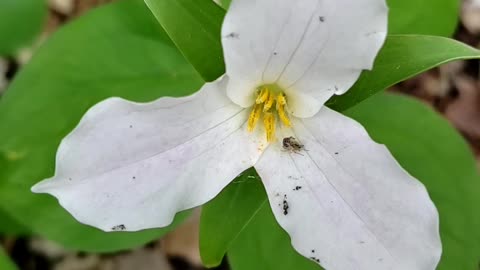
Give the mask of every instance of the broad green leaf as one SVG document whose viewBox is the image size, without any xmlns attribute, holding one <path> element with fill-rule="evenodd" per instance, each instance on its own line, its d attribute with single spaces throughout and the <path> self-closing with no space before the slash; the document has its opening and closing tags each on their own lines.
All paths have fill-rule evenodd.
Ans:
<svg viewBox="0 0 480 270">
<path fill-rule="evenodd" d="M 235 240 L 232 245 L 228 253 L 228 257 L 232 270 L 268 269 L 281 270 L 318 270 L 322 269 L 318 264 L 306 259 L 295 251 L 291 246 L 289 236 L 276 222 L 268 202 L 259 207 L 258 213 Z"/>
<path fill-rule="evenodd" d="M 245 225 L 244 221 L 248 220 L 249 218 L 254 217 L 261 207 L 268 204 L 265 198 L 262 185 L 257 174 L 253 168 L 246 171 L 233 182 L 223 190 L 221 194 L 216 197 L 214 201 L 208 203 L 202 207 L 202 216 L 200 224 L 200 248 L 203 264 L 209 267 L 218 266 L 221 262 L 225 252 L 241 231 Z M 224 215 L 225 212 L 236 211 L 239 207 L 243 210 L 236 215 Z"/>
<path fill-rule="evenodd" d="M 454 32 L 457 26 L 459 19 L 459 10 L 461 2 L 460 0 L 387 0 L 390 11 L 389 16 L 389 33 L 394 34 L 414 34 L 431 35 L 446 36 L 450 37 Z"/>
<path fill-rule="evenodd" d="M 456 269 L 475 270 L 480 259 L 479 233 L 480 221 L 480 196 L 480 177 L 477 171 L 473 154 L 463 139 L 448 122 L 420 102 L 402 96 L 381 94 L 371 98 L 345 113 L 362 123 L 376 141 L 386 144 L 401 165 L 414 176 L 425 184 L 440 213 L 443 256 L 438 270 L 447 270 Z M 208 245 L 200 245 L 202 249 L 202 257 L 218 260 L 220 251 L 224 253 L 229 249 L 230 262 L 235 270 L 251 269 L 249 262 L 256 263 L 255 269 L 320 269 L 300 262 L 302 258 L 294 251 L 286 234 L 277 224 L 270 211 L 268 202 L 264 204 L 266 196 L 262 186 L 244 183 L 231 184 L 224 192 L 228 192 L 232 189 L 243 189 L 237 185 L 250 185 L 258 190 L 249 189 L 244 196 L 257 203 L 253 206 L 255 211 L 250 210 L 251 204 L 243 204 L 234 198 L 229 200 L 222 193 L 207 206 L 216 210 L 209 215 L 208 211 L 202 214 L 203 223 L 210 223 L 209 232 L 199 231 L 203 234 L 211 235 L 213 230 L 217 232 L 223 228 L 221 223 L 211 222 L 222 212 L 222 220 L 232 220 L 230 225 L 238 230 L 233 232 L 229 231 L 210 241 Z M 242 193 L 235 196 L 242 197 Z M 299 265 L 292 268 L 291 265 Z"/>
<path fill-rule="evenodd" d="M 29 229 L 19 223 L 15 220 L 9 215 L 2 210 L 0 208 L 0 235 L 28 235 L 29 233 Z"/>
<path fill-rule="evenodd" d="M 9 55 L 22 46 L 28 45 L 41 30 L 47 14 L 47 5 L 45 0 L 0 0 L 0 55 Z"/>
<path fill-rule="evenodd" d="M 118 96 L 137 101 L 149 101 L 161 96 L 177 96 L 191 93 L 202 85 L 203 81 L 178 51 L 148 10 L 142 0 L 129 0 L 116 2 L 98 9 L 61 29 L 41 48 L 31 61 L 18 75 L 0 102 L 0 198 L 0 208 L 15 219 L 29 227 L 32 231 L 57 242 L 68 248 L 89 251 L 110 251 L 129 248 L 143 244 L 164 234 L 169 229 L 144 231 L 137 233 L 106 233 L 78 223 L 51 196 L 30 193 L 30 188 L 34 183 L 53 175 L 56 150 L 62 138 L 71 131 L 88 108 L 107 97 Z"/>
<path fill-rule="evenodd" d="M 223 53 L 220 36 L 221 26 L 225 12 L 211 0 L 144 0 L 157 19 L 186 58 L 198 71 L 206 81 L 213 81 L 226 72 L 223 63 Z"/>
<path fill-rule="evenodd" d="M 398 82 L 402 81 L 427 70 L 447 62 L 460 59 L 480 58 L 480 51 L 454 40 L 435 36 L 409 35 L 391 35 L 376 59 L 376 63 L 372 71 L 364 72 L 359 80 L 351 90 L 344 95 L 333 97 L 327 105 L 337 110 L 344 110 Z M 220 27 L 224 13 L 210 0 L 198 0 L 194 1 L 182 0 L 145 0 L 160 23 L 164 27 L 179 49 L 202 76 L 208 80 L 212 80 L 224 73 L 224 64 L 220 41 Z M 399 14 L 423 14 L 424 11 L 410 11 L 406 9 L 413 6 L 417 7 L 414 0 L 397 3 L 397 1 L 392 1 L 392 8 L 390 20 L 403 22 Z M 444 6 L 439 3 L 450 3 L 447 8 L 452 6 L 452 0 L 421 0 L 421 7 L 432 1 L 431 6 L 443 10 Z M 402 33 L 403 26 L 394 23 L 392 27 Z M 409 33 L 430 33 L 425 25 L 422 31 L 413 31 Z M 432 30 L 431 34 L 440 34 Z M 183 14 L 182 19 L 176 14 Z M 197 19 L 183 19 L 184 17 Z M 437 12 L 429 10 L 427 12 Z"/>
<path fill-rule="evenodd" d="M 0 269 L 3 270 L 17 270 L 18 268 L 16 266 L 10 259 L 1 247 L 0 248 Z"/>
<path fill-rule="evenodd" d="M 333 109 L 341 111 L 353 106 L 365 99 L 386 88 L 427 70 L 445 63 L 456 60 L 469 59 L 476 59 L 480 58 L 480 51 L 476 49 L 452 39 L 442 37 L 414 35 L 400 35 L 396 36 L 389 36 L 384 46 L 377 57 L 372 71 L 365 71 L 352 88 L 345 94 L 341 96 L 335 96 L 326 104 Z"/>
</svg>

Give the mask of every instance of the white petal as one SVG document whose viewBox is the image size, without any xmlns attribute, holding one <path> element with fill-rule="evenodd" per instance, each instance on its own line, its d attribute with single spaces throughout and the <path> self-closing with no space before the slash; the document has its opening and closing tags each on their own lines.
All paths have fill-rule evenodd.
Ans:
<svg viewBox="0 0 480 270">
<path fill-rule="evenodd" d="M 241 80 L 236 80 L 230 77 L 227 90 L 227 94 L 230 99 L 238 105 L 244 108 L 248 108 L 252 106 L 256 98 L 255 94 L 255 90 L 261 83 L 257 81 Z M 246 94 L 238 95 L 238 93 L 250 93 Z"/>
<path fill-rule="evenodd" d="M 384 270 L 388 269 L 403 270 L 434 270 L 440 258 L 441 248 L 438 214 L 423 185 L 403 170 L 384 146 L 373 142 L 363 128 L 358 123 L 327 108 L 323 108 L 315 118 L 293 121 L 294 129 L 292 134 L 284 133 L 283 136 L 293 136 L 305 145 L 305 150 L 295 153 L 282 151 L 279 145 L 271 145 L 255 166 L 265 185 L 274 214 L 279 223 L 290 235 L 295 249 L 306 257 L 312 257 L 328 270 Z M 284 213 L 284 203 L 289 207 Z"/>
<path fill-rule="evenodd" d="M 332 95 L 324 95 L 324 99 L 318 98 L 313 98 L 309 95 L 304 93 L 290 90 L 289 89 L 286 93 L 288 100 L 288 107 L 289 113 L 296 117 L 311 117 L 315 115 L 320 110 L 322 106 Z"/>
<path fill-rule="evenodd" d="M 235 103 L 251 94 L 250 84 L 277 83 L 282 87 L 308 93 L 324 102 L 324 95 L 342 94 L 354 84 L 362 69 L 371 69 L 375 57 L 383 43 L 386 36 L 387 24 L 387 11 L 385 0 L 304 0 L 300 1 L 282 0 L 233 0 L 225 19 L 222 30 L 222 40 L 228 76 L 236 81 L 247 82 L 244 87 L 236 86 L 234 90 L 228 90 Z"/>
<path fill-rule="evenodd" d="M 259 146 L 264 143 L 262 137 L 255 142 L 257 137 L 247 133 L 244 125 L 249 113 L 233 103 L 225 96 L 225 80 L 206 85 L 195 95 L 183 98 L 162 98 L 149 104 L 139 104 L 116 98 L 105 100 L 88 111 L 76 129 L 63 140 L 57 154 L 57 166 L 55 176 L 40 183 L 31 189 L 35 192 L 49 193 L 58 198 L 61 205 L 69 211 L 80 222 L 94 226 L 106 231 L 117 230 L 134 231 L 149 228 L 166 226 L 171 223 L 175 213 L 203 204 L 218 194 L 232 179 L 255 163 L 262 151 Z"/>
</svg>

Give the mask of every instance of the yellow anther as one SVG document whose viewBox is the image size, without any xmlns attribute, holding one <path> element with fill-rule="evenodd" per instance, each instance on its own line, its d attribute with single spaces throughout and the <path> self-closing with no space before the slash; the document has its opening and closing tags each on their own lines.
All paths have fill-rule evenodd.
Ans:
<svg viewBox="0 0 480 270">
<path fill-rule="evenodd" d="M 262 110 L 262 105 L 260 104 L 256 104 L 254 107 L 254 108 L 250 114 L 248 121 L 247 131 L 252 132 L 254 129 L 257 123 L 260 118 Z"/>
<path fill-rule="evenodd" d="M 275 117 L 273 113 L 268 112 L 264 114 L 264 125 L 268 142 L 273 142 L 275 138 Z"/>
<path fill-rule="evenodd" d="M 291 127 L 291 123 L 289 118 L 288 117 L 286 112 L 285 111 L 285 106 L 283 105 L 278 106 L 277 104 L 277 112 L 281 121 L 285 126 L 290 127 Z"/>
<path fill-rule="evenodd" d="M 265 100 L 263 111 L 266 112 L 270 110 L 273 105 L 275 101 L 275 98 L 273 94 L 271 93 L 270 92 L 266 101 Z"/>
<path fill-rule="evenodd" d="M 269 96 L 269 90 L 267 88 L 263 88 L 258 95 L 256 99 L 256 104 L 261 104 L 265 102 Z"/>
<path fill-rule="evenodd" d="M 286 101 L 285 95 L 282 93 L 280 93 L 277 97 L 277 107 L 278 105 L 282 105 L 282 106 L 286 105 L 287 102 Z"/>
</svg>

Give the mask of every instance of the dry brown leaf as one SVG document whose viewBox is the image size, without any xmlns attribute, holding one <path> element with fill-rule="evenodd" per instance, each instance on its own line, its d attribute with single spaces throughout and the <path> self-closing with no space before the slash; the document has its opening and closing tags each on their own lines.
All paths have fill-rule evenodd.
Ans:
<svg viewBox="0 0 480 270">
<path fill-rule="evenodd" d="M 164 251 L 168 256 L 175 256 L 183 258 L 193 265 L 199 266 L 202 264 L 198 245 L 199 241 L 199 229 L 200 213 L 200 209 L 196 209 L 189 219 L 166 236 L 161 240 L 161 244 Z"/>
<path fill-rule="evenodd" d="M 476 81 L 469 77 L 463 75 L 455 77 L 454 83 L 459 93 L 459 95 L 457 99 L 450 103 L 445 112 L 445 116 L 463 133 L 471 140 L 480 140 L 480 89 Z"/>
<path fill-rule="evenodd" d="M 480 33 L 480 1 L 478 0 L 466 0 L 464 2 L 461 14 L 461 19 L 463 23 L 463 24 L 468 31 L 473 34 L 477 34 Z"/>
</svg>

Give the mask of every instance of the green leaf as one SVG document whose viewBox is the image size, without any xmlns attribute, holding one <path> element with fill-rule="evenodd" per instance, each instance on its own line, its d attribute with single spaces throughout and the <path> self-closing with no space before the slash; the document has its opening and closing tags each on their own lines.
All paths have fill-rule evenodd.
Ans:
<svg viewBox="0 0 480 270">
<path fill-rule="evenodd" d="M 382 94 L 371 98 L 345 113 L 362 123 L 376 141 L 386 144 L 399 163 L 414 176 L 425 184 L 440 213 L 443 256 L 438 270 L 464 269 L 473 270 L 478 266 L 480 250 L 479 241 L 480 213 L 480 180 L 473 155 L 464 140 L 449 123 L 422 103 L 406 97 Z M 221 220 L 231 220 L 229 225 L 238 230 L 220 234 L 202 246 L 202 258 L 219 258 L 218 254 L 228 252 L 233 270 L 254 269 L 319 269 L 294 251 L 286 234 L 277 224 L 269 208 L 264 189 L 258 184 L 247 183 L 232 184 L 224 190 L 229 193 L 233 189 L 239 190 L 244 189 L 248 191 L 242 195 L 257 204 L 243 204 L 234 198 L 225 198 L 223 193 L 207 205 L 215 210 L 202 213 L 202 223 L 209 224 L 208 232 L 204 229 L 199 233 L 208 235 L 223 230 L 223 222 L 214 223 L 211 219 L 216 219 L 221 212 Z M 235 193 L 236 197 L 241 198 L 242 194 Z M 199 240 L 204 241 L 205 237 L 201 235 Z M 240 185 L 251 185 L 243 189 Z"/>
<path fill-rule="evenodd" d="M 30 193 L 30 187 L 37 182 L 53 175 L 56 150 L 62 138 L 71 131 L 88 108 L 100 101 L 111 96 L 118 96 L 137 101 L 149 101 L 161 96 L 177 96 L 189 94 L 200 87 L 204 82 L 178 51 L 142 1 L 129 0 L 116 2 L 95 10 L 57 32 L 38 52 L 31 61 L 18 75 L 0 102 L 0 198 L 0 208 L 16 220 L 26 225 L 33 231 L 59 243 L 70 249 L 89 251 L 112 251 L 141 245 L 164 234 L 169 229 L 144 231 L 136 233 L 105 233 L 77 222 L 50 196 Z M 183 213 L 178 220 L 185 218 Z"/>
<path fill-rule="evenodd" d="M 9 55 L 22 46 L 28 45 L 41 30 L 47 14 L 47 6 L 45 0 L 0 0 L 0 55 Z"/>
<path fill-rule="evenodd" d="M 28 235 L 30 232 L 27 228 L 19 223 L 10 216 L 4 211 L 0 209 L 0 235 Z"/>
<path fill-rule="evenodd" d="M 10 259 L 1 247 L 0 248 L 0 269 L 5 270 L 17 270 L 18 268 L 16 266 Z"/>
<path fill-rule="evenodd" d="M 221 45 L 221 26 L 225 12 L 211 0 L 144 0 L 157 19 L 186 58 L 193 65 L 206 81 L 213 81 L 226 72 L 223 63 L 223 51 Z"/>
<path fill-rule="evenodd" d="M 345 94 L 341 96 L 335 96 L 326 103 L 331 108 L 340 111 L 347 109 L 355 105 L 382 90 L 397 83 L 407 79 L 432 68 L 454 60 L 471 59 L 476 59 L 480 58 L 480 51 L 455 40 L 441 37 L 432 36 L 410 35 L 399 35 L 397 36 L 389 36 L 384 46 L 376 59 L 373 70 L 363 72 L 360 78 L 350 90 Z"/>
<path fill-rule="evenodd" d="M 394 34 L 414 34 L 431 35 L 446 36 L 450 37 L 454 32 L 457 26 L 459 20 L 460 6 L 461 1 L 457 0 L 387 0 L 390 11 L 389 16 L 389 33 Z"/>
<path fill-rule="evenodd" d="M 249 218 L 254 217 L 263 205 L 269 205 L 264 195 L 263 188 L 256 171 L 253 168 L 246 171 L 231 184 L 224 189 L 221 194 L 216 197 L 214 201 L 208 203 L 202 207 L 202 216 L 200 224 L 200 248 L 203 264 L 209 267 L 214 267 L 220 264 L 225 253 L 228 248 L 242 230 L 245 223 Z M 240 208 L 243 210 L 236 215 L 224 215 L 225 212 L 235 211 Z"/>
<path fill-rule="evenodd" d="M 259 209 L 258 213 L 246 227 L 238 238 L 233 242 L 228 253 L 229 262 L 232 270 L 268 269 L 283 270 L 318 270 L 322 269 L 318 264 L 306 259 L 295 251 L 291 246 L 288 234 L 279 226 L 274 217 L 268 202 Z"/>
</svg>

